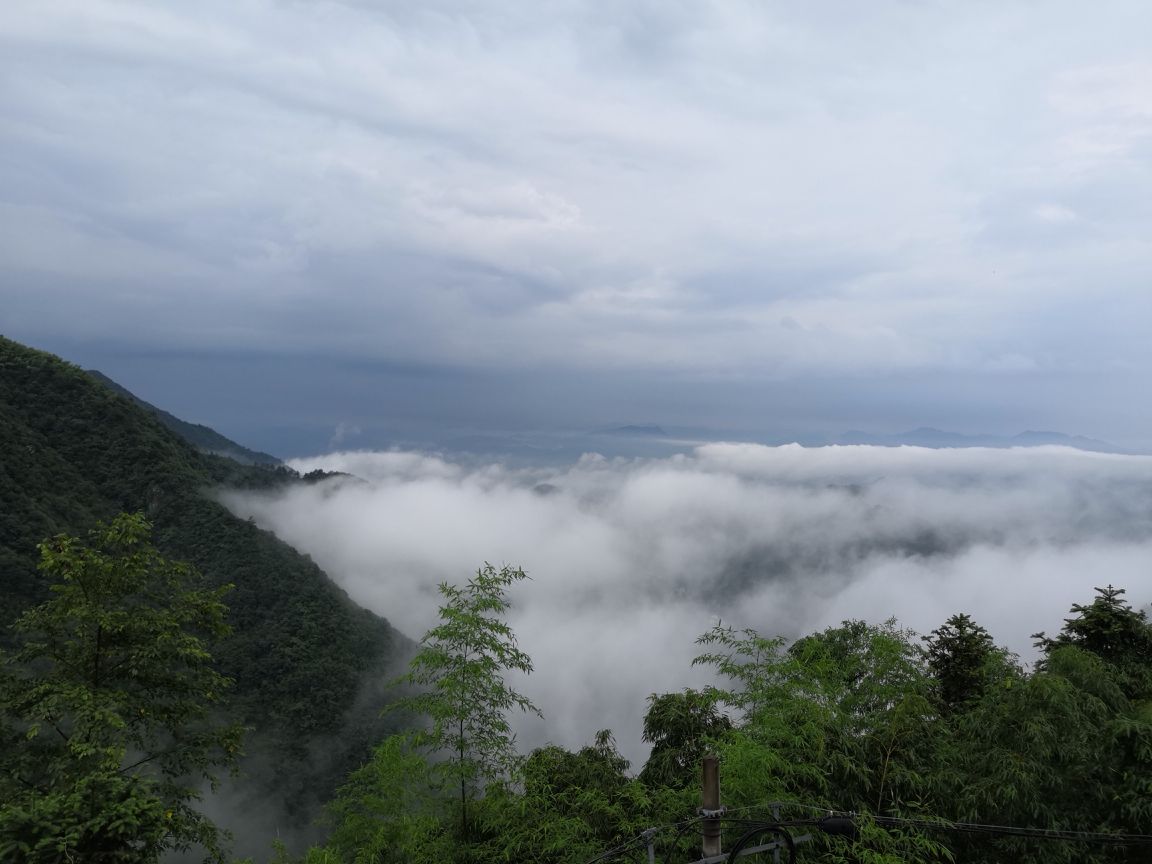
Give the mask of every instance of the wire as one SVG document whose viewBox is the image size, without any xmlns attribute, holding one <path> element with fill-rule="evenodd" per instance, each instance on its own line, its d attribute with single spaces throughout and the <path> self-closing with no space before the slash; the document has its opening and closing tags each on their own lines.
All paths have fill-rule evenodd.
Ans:
<svg viewBox="0 0 1152 864">
<path fill-rule="evenodd" d="M 734 864 L 744 848 L 754 839 L 765 833 L 769 833 L 779 836 L 787 849 L 789 864 L 795 864 L 796 858 L 796 844 L 791 835 L 778 824 L 770 823 L 762 823 L 749 830 L 736 841 L 728 855 L 728 864 Z"/>
<path fill-rule="evenodd" d="M 871 816 L 872 821 L 880 825 L 898 826 L 903 825 L 926 829 L 1025 837 L 1060 840 L 1138 845 L 1152 842 L 1152 834 L 1128 834 L 1025 827 L 886 816 Z M 828 807 L 797 802 L 776 801 L 742 808 L 740 810 L 794 807 L 818 812 L 825 815 L 855 818 L 857 814 Z M 819 820 L 773 820 L 773 824 L 797 826 L 804 824 L 817 825 Z"/>
<path fill-rule="evenodd" d="M 963 822 L 946 820 L 936 820 L 886 816 L 869 816 L 871 820 L 881 826 L 905 826 L 933 830 L 953 831 L 965 833 L 1028 837 L 1027 838 L 1137 845 L 1152 843 L 1152 835 L 1081 831 L 1069 829 L 1052 829 Z M 855 819 L 857 814 L 814 805 L 801 804 L 797 802 L 793 805 L 821 812 L 827 815 Z M 791 824 L 819 824 L 819 820 L 794 820 Z"/>
<path fill-rule="evenodd" d="M 669 823 L 649 828 L 632 838 L 588 861 L 584 864 L 595 864 L 621 855 L 642 843 L 646 845 L 648 840 L 668 830 L 692 824 L 699 819 L 692 819 L 677 823 Z"/>
<path fill-rule="evenodd" d="M 1109 845 L 1152 845 L 1152 834 L 1127 834 L 1039 828 L 887 816 L 867 816 L 876 824 L 883 827 L 909 827 L 919 829 L 1056 841 L 1093 843 Z M 735 855 L 758 835 L 771 832 L 781 836 L 789 850 L 789 861 L 795 861 L 795 841 L 785 829 L 805 826 L 820 827 L 821 818 L 810 817 L 794 819 L 762 819 L 739 818 L 736 814 L 780 808 L 796 808 L 821 814 L 822 818 L 837 817 L 854 821 L 859 818 L 856 813 L 795 801 L 774 801 L 728 810 L 717 818 L 727 826 L 747 829 L 729 854 L 729 862 L 735 861 Z M 672 830 L 676 832 L 665 853 L 664 864 L 670 864 L 687 830 L 704 822 L 704 817 L 694 817 L 679 822 L 654 827 L 584 863 L 597 864 L 620 856 Z"/>
<path fill-rule="evenodd" d="M 672 857 L 678 845 L 688 828 L 703 821 L 702 817 L 698 817 L 686 821 L 679 824 L 677 832 L 664 858 L 664 864 L 671 864 Z"/>
<path fill-rule="evenodd" d="M 596 864 L 619 856 L 637 846 L 639 842 L 646 841 L 648 837 L 648 832 L 645 832 L 603 853 L 595 858 L 589 860 L 586 864 Z"/>
<path fill-rule="evenodd" d="M 1049 829 L 946 821 L 940 822 L 893 817 L 871 817 L 879 825 L 907 825 L 920 828 L 953 831 L 968 833 L 1027 837 L 1035 839 L 1045 839 L 1126 845 L 1152 844 L 1152 834 L 1124 834 L 1101 832 L 1078 831 L 1067 829 Z"/>
</svg>

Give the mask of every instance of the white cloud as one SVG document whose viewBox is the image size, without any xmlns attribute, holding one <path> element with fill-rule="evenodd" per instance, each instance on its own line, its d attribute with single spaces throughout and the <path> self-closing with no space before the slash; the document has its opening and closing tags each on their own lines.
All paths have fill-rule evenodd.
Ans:
<svg viewBox="0 0 1152 864">
<path fill-rule="evenodd" d="M 877 622 L 892 616 L 925 633 L 958 611 L 969 612 L 1009 648 L 1030 657 L 1032 632 L 1057 630 L 1072 603 L 1089 601 L 1097 584 L 1125 585 L 1137 606 L 1152 600 L 1146 569 L 1152 557 L 1152 458 L 1092 454 L 1061 448 L 1003 450 L 784 446 L 709 444 L 687 455 L 655 460 L 610 460 L 591 455 L 564 469 L 513 469 L 495 464 L 469 467 L 419 453 L 339 453 L 293 463 L 302 471 L 321 467 L 352 472 L 362 480 L 336 480 L 271 496 L 229 493 L 225 503 L 313 556 L 355 598 L 416 638 L 435 621 L 436 583 L 461 581 L 484 561 L 523 566 L 533 580 L 516 588 L 510 619 L 537 671 L 519 684 L 545 710 L 547 722 L 522 725 L 524 743 L 583 744 L 598 728 L 613 727 L 627 754 L 641 759 L 640 724 L 647 694 L 701 684 L 706 672 L 690 667 L 695 638 L 720 618 L 733 625 L 794 636 L 859 616 Z"/>
</svg>

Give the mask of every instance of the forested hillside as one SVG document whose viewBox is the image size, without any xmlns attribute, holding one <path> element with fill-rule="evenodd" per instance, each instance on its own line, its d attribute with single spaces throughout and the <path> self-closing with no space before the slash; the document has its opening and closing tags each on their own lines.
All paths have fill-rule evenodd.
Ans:
<svg viewBox="0 0 1152 864">
<path fill-rule="evenodd" d="M 161 423 L 153 413 L 62 360 L 0 337 L 0 604 L 0 635 L 9 642 L 8 626 L 26 607 L 45 598 L 46 588 L 36 569 L 37 543 L 60 532 L 83 536 L 99 521 L 110 521 L 118 512 L 143 512 L 155 527 L 155 542 L 165 556 L 194 564 L 213 585 L 235 584 L 227 599 L 232 634 L 213 650 L 222 672 L 236 680 L 230 711 L 251 730 L 247 738 L 246 783 L 266 799 L 282 798 L 293 822 L 305 824 L 339 777 L 361 758 L 369 741 L 385 732 L 374 687 L 409 643 L 384 620 L 358 607 L 310 560 L 265 531 L 232 515 L 207 493 L 219 484 L 263 486 L 295 480 L 289 469 L 249 466 L 199 451 Z"/>
<path fill-rule="evenodd" d="M 246 465 L 276 465 L 281 463 L 280 459 L 267 453 L 252 450 L 230 439 L 209 427 L 188 422 L 140 398 L 102 373 L 96 370 L 87 370 L 89 375 L 116 392 L 126 397 L 149 412 L 165 426 L 202 452 L 224 456 Z"/>
</svg>

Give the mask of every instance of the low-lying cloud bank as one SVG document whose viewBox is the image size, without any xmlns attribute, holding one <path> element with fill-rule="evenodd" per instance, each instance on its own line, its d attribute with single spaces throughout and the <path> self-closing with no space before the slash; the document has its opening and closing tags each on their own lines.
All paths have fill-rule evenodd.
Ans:
<svg viewBox="0 0 1152 864">
<path fill-rule="evenodd" d="M 461 582 L 484 561 L 522 566 L 533 579 L 516 588 L 509 620 L 535 664 L 535 674 L 515 683 L 545 711 L 546 722 L 524 721 L 519 730 L 524 747 L 550 742 L 581 746 L 600 728 L 613 727 L 625 754 L 641 760 L 640 726 L 646 695 L 701 684 L 706 672 L 690 667 L 695 637 L 718 621 L 793 636 L 858 617 L 877 622 L 892 616 L 920 632 L 929 632 L 953 612 L 968 611 L 1003 644 L 1029 658 L 1032 632 L 1058 629 L 1072 602 L 1089 602 L 1095 585 L 1127 586 L 1133 605 L 1144 606 L 1152 596 L 1152 457 L 1118 456 L 1053 447 L 1006 450 L 708 444 L 686 454 L 658 460 L 609 460 L 590 454 L 566 469 L 515 470 L 499 465 L 467 466 L 433 455 L 408 452 L 347 452 L 296 461 L 299 471 L 323 468 L 355 475 L 271 495 L 229 492 L 224 502 L 309 554 L 358 601 L 417 638 L 436 620 L 439 581 Z"/>
</svg>

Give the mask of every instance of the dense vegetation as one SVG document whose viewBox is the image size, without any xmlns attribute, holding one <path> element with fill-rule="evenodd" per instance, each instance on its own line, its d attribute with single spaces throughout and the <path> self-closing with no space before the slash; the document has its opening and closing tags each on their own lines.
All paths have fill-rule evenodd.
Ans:
<svg viewBox="0 0 1152 864">
<path fill-rule="evenodd" d="M 748 829 L 752 838 L 779 839 L 770 826 L 790 822 L 793 835 L 811 834 L 811 840 L 797 847 L 798 860 L 871 864 L 952 861 L 1016 864 L 1148 861 L 1152 848 L 1152 625 L 1110 585 L 1087 605 L 1077 605 L 1055 638 L 1035 634 L 1043 656 L 1034 671 L 1026 671 L 969 616 L 958 613 L 925 638 L 891 622 L 877 626 L 854 620 L 792 642 L 718 626 L 701 637 L 698 663 L 714 668 L 721 687 L 652 696 L 643 734 L 654 746 L 646 766 L 634 777 L 605 729 L 577 753 L 550 745 L 485 776 L 491 779 L 482 798 L 461 797 L 446 780 L 466 750 L 459 740 L 404 734 L 389 737 L 350 779 L 329 809 L 332 838 L 306 855 L 309 864 L 389 862 L 584 862 L 609 859 L 645 861 L 649 839 L 664 861 L 699 859 L 699 765 L 707 750 L 720 754 L 727 848 Z M 467 611 L 458 589 L 441 608 L 442 621 L 416 660 L 433 651 L 439 668 L 454 668 L 436 634 L 448 626 L 459 650 L 490 629 L 502 607 L 491 603 L 483 615 Z M 475 699 L 474 714 L 508 711 L 516 701 Z M 825 821 L 831 812 L 854 812 L 853 820 Z M 491 646 L 515 640 L 507 630 Z M 485 667 L 488 679 L 500 669 L 494 662 Z M 433 730 L 442 716 L 432 711 Z"/>
<path fill-rule="evenodd" d="M 224 596 L 229 586 L 206 590 L 193 568 L 165 560 L 150 543 L 149 526 L 142 516 L 125 514 L 92 533 L 89 544 L 63 535 L 42 544 L 40 571 L 53 581 L 51 599 L 25 612 L 13 627 L 21 647 L 0 662 L 0 860 L 28 862 L 85 861 L 118 862 L 152 861 L 165 851 L 200 847 L 217 860 L 224 860 L 216 826 L 193 806 L 201 783 L 215 783 L 215 768 L 234 765 L 244 730 L 236 723 L 221 722 L 218 709 L 231 682 L 214 669 L 207 642 L 226 633 Z"/>
<path fill-rule="evenodd" d="M 223 456 L 245 465 L 278 465 L 282 462 L 276 457 L 266 453 L 249 449 L 229 439 L 210 427 L 185 421 L 138 397 L 105 375 L 95 370 L 88 370 L 89 375 L 104 385 L 145 409 L 170 430 L 202 452 Z"/>
<path fill-rule="evenodd" d="M 210 489 L 221 484 L 262 487 L 300 480 L 285 467 L 248 466 L 200 451 L 160 423 L 152 413 L 60 359 L 0 337 L 0 542 L 0 645 L 13 643 L 10 625 L 21 612 L 47 599 L 47 579 L 37 569 L 37 543 L 58 534 L 82 535 L 121 512 L 142 512 L 153 523 L 155 543 L 163 556 L 195 565 L 212 586 L 235 585 L 228 599 L 231 634 L 215 650 L 221 673 L 236 681 L 231 700 L 232 717 L 250 728 L 244 774 L 261 799 L 283 798 L 294 823 L 307 823 L 318 802 L 394 721 L 379 719 L 380 697 L 370 688 L 388 675 L 396 657 L 408 651 L 408 641 L 379 618 L 356 606 L 312 561 L 253 524 L 237 518 L 210 497 Z"/>
</svg>

